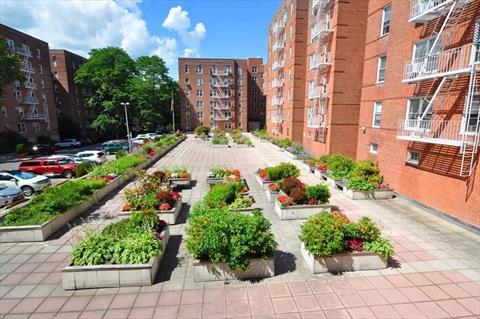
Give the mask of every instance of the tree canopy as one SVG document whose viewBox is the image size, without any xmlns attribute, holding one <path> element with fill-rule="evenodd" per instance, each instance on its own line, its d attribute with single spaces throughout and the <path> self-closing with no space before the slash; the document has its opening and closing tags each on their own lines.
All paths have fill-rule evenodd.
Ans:
<svg viewBox="0 0 480 319">
<path fill-rule="evenodd" d="M 168 69 L 162 59 L 157 56 L 142 56 L 134 60 L 121 48 L 108 47 L 100 49 L 95 49 L 90 52 L 90 57 L 76 73 L 75 80 L 77 84 L 90 88 L 92 93 L 87 98 L 86 102 L 90 105 L 97 108 L 99 114 L 92 124 L 92 128 L 103 133 L 114 132 L 120 135 L 126 131 L 124 109 L 120 102 L 129 102 L 129 124 L 134 131 L 153 131 L 160 127 L 164 126 L 171 121 L 170 103 L 172 95 L 176 102 L 178 95 L 178 85 L 168 74 Z"/>
<path fill-rule="evenodd" d="M 3 88 L 17 80 L 23 80 L 24 78 L 23 74 L 20 70 L 22 63 L 15 53 L 11 53 L 8 49 L 5 39 L 0 39 L 0 96 L 4 95 L 3 94 Z"/>
</svg>

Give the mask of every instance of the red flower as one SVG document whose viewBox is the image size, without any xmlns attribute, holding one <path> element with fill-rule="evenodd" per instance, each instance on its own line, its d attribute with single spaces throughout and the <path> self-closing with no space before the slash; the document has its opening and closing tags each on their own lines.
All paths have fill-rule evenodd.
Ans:
<svg viewBox="0 0 480 319">
<path fill-rule="evenodd" d="M 327 168 L 328 167 L 324 164 L 322 163 L 317 166 L 319 167 L 317 167 L 320 172 L 326 172 Z"/>
<path fill-rule="evenodd" d="M 261 178 L 266 179 L 264 178 L 268 178 L 267 173 L 266 175 L 266 170 L 264 169 L 259 169 L 258 174 Z"/>
<path fill-rule="evenodd" d="M 104 181 L 107 182 L 107 183 L 112 181 L 113 179 L 113 177 L 108 175 L 104 177 Z"/>
<path fill-rule="evenodd" d="M 333 211 L 332 214 L 334 216 L 341 219 L 346 223 L 349 223 L 350 221 L 347 216 L 337 211 Z"/>
<path fill-rule="evenodd" d="M 245 193 L 249 191 L 248 187 L 244 186 L 241 190 L 240 192 L 243 193 Z"/>
<path fill-rule="evenodd" d="M 351 240 L 347 240 L 347 246 L 349 250 L 350 251 L 356 251 L 361 252 L 363 248 L 363 241 L 360 239 L 349 239 Z"/>
<path fill-rule="evenodd" d="M 308 199 L 308 205 L 316 205 L 318 201 L 317 198 L 312 198 Z"/>
<path fill-rule="evenodd" d="M 128 204 L 124 204 L 122 207 L 122 211 L 130 211 L 132 207 L 131 205 L 127 203 Z"/>
<path fill-rule="evenodd" d="M 177 192 L 172 192 L 172 196 L 173 200 L 177 201 L 180 197 L 180 194 Z"/>
<path fill-rule="evenodd" d="M 288 206 L 292 204 L 293 202 L 291 198 L 287 195 L 280 195 L 279 197 L 278 195 L 278 200 L 282 205 L 283 206 Z"/>
<path fill-rule="evenodd" d="M 171 205 L 168 203 L 163 203 L 159 205 L 159 210 L 162 211 L 170 210 L 171 209 Z"/>
<path fill-rule="evenodd" d="M 270 191 L 274 192 L 278 192 L 279 190 L 279 185 L 276 183 L 271 183 L 273 184 L 269 184 L 268 186 L 270 190 Z"/>
</svg>

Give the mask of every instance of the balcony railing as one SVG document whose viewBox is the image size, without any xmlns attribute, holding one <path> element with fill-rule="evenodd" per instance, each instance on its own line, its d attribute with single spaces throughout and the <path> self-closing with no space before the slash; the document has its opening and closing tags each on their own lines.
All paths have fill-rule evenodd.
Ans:
<svg viewBox="0 0 480 319">
<path fill-rule="evenodd" d="M 282 18 L 275 23 L 274 24 L 272 29 L 273 33 L 277 33 L 278 32 L 285 28 L 286 24 L 286 20 Z"/>
<path fill-rule="evenodd" d="M 312 4 L 312 8 L 313 10 L 318 9 L 323 10 L 327 9 L 331 1 L 332 0 L 313 0 Z"/>
<path fill-rule="evenodd" d="M 211 87 L 216 87 L 220 88 L 225 87 L 230 87 L 232 84 L 230 82 L 224 81 L 217 81 L 217 82 L 210 84 L 213 86 Z"/>
<path fill-rule="evenodd" d="M 455 146 L 461 146 L 465 136 L 465 142 L 472 142 L 478 132 L 473 132 L 464 133 L 465 123 L 458 121 L 432 120 L 421 120 L 415 119 L 413 120 L 400 120 L 398 125 L 397 138 L 404 140 L 436 144 Z"/>
<path fill-rule="evenodd" d="M 273 44 L 272 48 L 273 52 L 275 52 L 279 50 L 284 48 L 286 43 L 287 42 L 283 39 L 279 39 Z"/>
<path fill-rule="evenodd" d="M 316 98 L 324 99 L 328 97 L 328 95 L 325 90 L 323 86 L 313 86 L 308 88 L 308 98 L 311 99 L 318 99 Z"/>
<path fill-rule="evenodd" d="M 272 82 L 272 88 L 278 88 L 283 86 L 284 85 L 284 81 L 283 79 L 279 79 L 275 78 Z"/>
<path fill-rule="evenodd" d="M 307 127 L 312 128 L 319 128 L 324 126 L 324 115 L 320 112 L 320 108 L 318 107 L 309 107 L 307 111 Z"/>
<path fill-rule="evenodd" d="M 35 69 L 31 66 L 24 66 L 20 68 L 21 71 L 32 74 L 35 73 Z"/>
<path fill-rule="evenodd" d="M 473 59 L 471 55 L 473 44 L 468 44 L 463 46 L 439 52 L 434 54 L 419 58 L 405 64 L 404 78 L 403 82 L 409 82 L 420 81 L 444 76 L 464 73 L 469 72 L 469 68 Z"/>
<path fill-rule="evenodd" d="M 23 102 L 26 104 L 38 104 L 39 102 L 37 98 L 35 97 L 29 97 L 25 98 Z"/>
<path fill-rule="evenodd" d="M 333 31 L 330 24 L 331 24 L 329 19 L 324 18 L 320 18 L 319 21 L 315 22 L 311 28 L 311 39 L 312 43 L 315 39 L 319 39 L 321 41 L 322 41 L 332 33 Z"/>
<path fill-rule="evenodd" d="M 311 60 L 310 63 L 310 70 L 318 69 L 323 70 L 329 68 L 331 65 L 331 63 L 327 61 L 324 57 L 318 57 L 316 58 Z"/>
<path fill-rule="evenodd" d="M 273 71 L 274 70 L 282 68 L 285 66 L 285 60 L 281 60 L 279 61 L 275 61 L 272 66 Z"/>
<path fill-rule="evenodd" d="M 28 57 L 32 57 L 31 52 L 28 48 L 24 47 L 17 47 L 16 49 L 16 53 L 17 53 L 24 56 Z"/>
<path fill-rule="evenodd" d="M 271 116 L 271 123 L 276 124 L 281 124 L 283 121 L 283 113 L 280 111 L 275 111 Z"/>
<path fill-rule="evenodd" d="M 410 19 L 408 20 L 411 22 L 420 23 L 424 23 L 441 16 L 445 14 L 446 8 L 456 2 L 456 5 L 466 5 L 470 0 L 412 0 L 411 5 Z"/>
<path fill-rule="evenodd" d="M 232 74 L 232 72 L 230 71 L 224 71 L 214 70 L 210 70 L 210 74 L 216 76 L 231 76 Z"/>
<path fill-rule="evenodd" d="M 41 120 L 46 121 L 48 117 L 49 116 L 45 113 L 31 113 L 33 114 L 29 114 L 25 117 L 23 118 L 26 120 L 38 121 Z"/>
<path fill-rule="evenodd" d="M 282 105 L 284 101 L 283 97 L 273 97 L 271 101 L 271 105 L 274 106 L 278 106 Z"/>
</svg>

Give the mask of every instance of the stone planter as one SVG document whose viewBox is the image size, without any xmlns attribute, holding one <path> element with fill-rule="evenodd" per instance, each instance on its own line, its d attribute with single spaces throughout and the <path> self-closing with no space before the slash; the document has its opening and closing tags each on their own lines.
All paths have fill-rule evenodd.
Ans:
<svg viewBox="0 0 480 319">
<path fill-rule="evenodd" d="M 172 209 L 168 210 L 162 210 L 164 211 L 156 210 L 155 212 L 159 217 L 161 219 L 165 221 L 170 225 L 176 223 L 176 220 L 181 211 L 182 205 L 183 205 L 182 198 L 180 197 L 175 204 L 175 205 Z M 127 216 L 133 213 L 137 212 L 138 211 L 127 211 L 119 213 L 119 216 Z"/>
<path fill-rule="evenodd" d="M 287 207 L 282 207 L 280 201 L 279 203 L 278 198 L 275 202 L 275 211 L 281 220 L 289 220 L 306 219 L 322 211 L 331 212 L 331 205 L 294 205 Z"/>
<path fill-rule="evenodd" d="M 253 259 L 251 262 L 250 269 L 246 271 L 233 270 L 225 263 L 215 263 L 208 261 L 202 261 L 196 260 L 193 262 L 194 274 L 194 278 L 195 282 L 220 281 L 243 279 L 249 279 L 260 278 L 273 277 L 275 273 L 274 257 L 273 256 L 266 259 Z"/>
<path fill-rule="evenodd" d="M 227 144 L 211 144 L 210 146 L 213 148 L 228 148 L 231 147 Z"/>
<path fill-rule="evenodd" d="M 225 183 L 225 182 L 224 178 L 207 177 L 207 183 L 210 187 L 217 184 L 221 184 Z"/>
<path fill-rule="evenodd" d="M 266 197 L 267 197 L 269 203 L 274 203 L 279 195 L 279 191 L 274 192 L 269 189 L 268 184 L 265 188 Z"/>
<path fill-rule="evenodd" d="M 253 145 L 241 144 L 233 143 L 232 146 L 236 148 L 249 148 L 253 147 Z"/>
<path fill-rule="evenodd" d="M 312 170 L 314 174 L 314 176 L 315 176 L 325 181 L 327 180 L 326 173 L 321 171 L 317 168 L 313 167 L 315 168 L 312 168 Z"/>
<path fill-rule="evenodd" d="M 323 175 L 326 182 L 328 186 L 334 189 L 336 189 L 338 188 L 337 185 L 338 182 L 342 180 L 337 180 L 333 179 L 327 175 Z"/>
<path fill-rule="evenodd" d="M 69 209 L 60 215 L 48 221 L 41 225 L 11 226 L 7 227 L 0 227 L 0 243 L 7 242 L 19 242 L 44 241 L 53 234 L 61 229 L 71 221 L 77 217 L 83 214 L 96 204 L 100 202 L 111 193 L 129 181 L 133 177 L 138 170 L 144 169 L 150 166 L 159 159 L 167 154 L 171 150 L 187 138 L 183 136 L 174 143 L 165 149 L 144 161 L 121 176 L 118 176 L 103 187 L 95 192 L 89 199 L 78 205 Z M 8 212 L 3 215 L 4 217 Z"/>
<path fill-rule="evenodd" d="M 312 172 L 314 171 L 312 166 L 310 166 L 307 164 L 303 162 L 300 162 L 298 165 L 300 168 L 306 170 L 308 172 Z"/>
<path fill-rule="evenodd" d="M 255 174 L 255 177 L 257 181 L 262 188 L 263 189 L 265 190 L 267 188 L 268 184 L 274 183 L 271 181 L 265 181 L 257 174 Z"/>
<path fill-rule="evenodd" d="M 296 159 L 297 158 L 296 154 L 292 153 L 288 151 L 285 151 L 285 153 L 287 156 L 288 157 L 292 159 Z"/>
<path fill-rule="evenodd" d="M 371 200 L 388 199 L 392 199 L 393 197 L 393 190 L 389 189 L 381 189 L 370 191 L 358 191 L 350 189 L 346 188 L 348 187 L 343 187 L 343 194 L 353 200 Z"/>
<path fill-rule="evenodd" d="M 169 238 L 169 230 L 167 225 L 164 237 L 162 241 L 162 250 L 159 256 L 151 258 L 149 262 L 145 264 L 133 264 L 119 265 L 115 264 L 86 266 L 76 266 L 70 265 L 62 269 L 62 279 L 63 289 L 68 290 L 72 290 L 92 288 L 111 288 L 137 286 L 149 286 L 153 284 L 159 265 L 167 246 Z"/>
<path fill-rule="evenodd" d="M 190 188 L 191 186 L 191 179 L 190 177 L 188 178 L 172 178 L 168 181 L 173 185 L 175 185 L 184 188 Z"/>
<path fill-rule="evenodd" d="M 283 152 L 286 150 L 272 143 L 270 144 L 273 149 Z"/>
<path fill-rule="evenodd" d="M 353 271 L 366 270 L 372 270 L 387 269 L 387 259 L 371 252 L 358 252 L 339 254 L 329 257 L 320 257 L 310 254 L 305 248 L 304 243 L 301 243 L 301 253 L 308 266 L 314 274 L 320 273 Z"/>
</svg>

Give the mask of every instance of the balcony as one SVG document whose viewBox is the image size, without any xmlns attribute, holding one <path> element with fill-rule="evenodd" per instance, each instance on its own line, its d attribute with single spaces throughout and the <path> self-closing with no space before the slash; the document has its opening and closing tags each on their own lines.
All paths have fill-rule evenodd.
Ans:
<svg viewBox="0 0 480 319">
<path fill-rule="evenodd" d="M 465 136 L 464 129 L 465 124 L 460 121 L 430 120 L 421 120 L 415 119 L 413 120 L 400 120 L 398 124 L 397 139 L 419 142 L 455 146 L 462 146 L 463 142 L 472 143 L 475 137 L 478 133 L 473 133 L 473 131 Z"/>
<path fill-rule="evenodd" d="M 279 61 L 275 61 L 272 66 L 272 69 L 275 70 L 282 68 L 285 66 L 285 60 L 281 60 Z"/>
<path fill-rule="evenodd" d="M 218 81 L 216 82 L 211 84 L 212 87 L 220 88 L 224 88 L 229 87 L 232 85 L 230 82 L 226 81 Z"/>
<path fill-rule="evenodd" d="M 411 5 L 411 9 L 409 22 L 420 23 L 424 23 L 432 20 L 441 16 L 445 15 L 448 10 L 452 4 L 456 3 L 457 6 L 462 6 L 468 4 L 470 0 L 412 0 Z"/>
<path fill-rule="evenodd" d="M 16 53 L 27 57 L 31 57 L 32 56 L 30 51 L 28 47 L 17 47 L 16 49 Z"/>
<path fill-rule="evenodd" d="M 324 18 L 320 18 L 319 20 L 315 22 L 311 28 L 311 41 L 313 42 L 317 39 L 321 41 L 323 41 L 333 33 L 333 30 L 330 25 L 330 21 Z"/>
<path fill-rule="evenodd" d="M 231 76 L 232 74 L 232 72 L 230 71 L 226 71 L 210 70 L 210 75 L 215 76 Z"/>
<path fill-rule="evenodd" d="M 273 33 L 277 33 L 284 29 L 286 25 L 286 20 L 284 19 L 280 19 L 282 20 L 278 20 L 272 27 L 272 31 Z"/>
<path fill-rule="evenodd" d="M 234 108 L 231 105 L 230 103 L 230 105 L 221 103 L 220 104 L 216 103 L 218 104 L 212 108 L 215 110 L 231 110 Z"/>
<path fill-rule="evenodd" d="M 328 96 L 324 87 L 322 86 L 310 86 L 308 89 L 308 98 L 311 99 L 315 99 L 319 98 L 322 99 L 326 99 Z"/>
<path fill-rule="evenodd" d="M 25 82 L 24 86 L 26 87 L 24 88 L 32 89 L 36 89 L 36 87 L 35 83 L 29 82 Z"/>
<path fill-rule="evenodd" d="M 271 101 L 271 105 L 274 106 L 279 106 L 283 105 L 284 101 L 283 97 L 273 97 Z"/>
<path fill-rule="evenodd" d="M 310 70 L 318 69 L 321 70 L 325 70 L 329 69 L 332 65 L 325 57 L 319 57 L 310 60 Z"/>
<path fill-rule="evenodd" d="M 35 97 L 30 96 L 30 97 L 25 98 L 23 102 L 23 103 L 28 104 L 38 104 L 39 102 L 37 98 Z"/>
<path fill-rule="evenodd" d="M 323 11 L 327 9 L 328 8 L 331 1 L 332 0 L 313 0 L 312 5 L 312 10 L 318 9 Z"/>
<path fill-rule="evenodd" d="M 404 75 L 403 82 L 410 82 L 421 81 L 441 77 L 467 73 L 470 71 L 471 61 L 475 61 L 472 57 L 472 44 L 468 44 L 463 46 L 439 52 L 434 54 L 419 58 L 405 64 Z"/>
<path fill-rule="evenodd" d="M 23 66 L 19 69 L 22 71 L 26 73 L 34 74 L 35 73 L 35 69 L 30 65 L 26 66 Z"/>
<path fill-rule="evenodd" d="M 210 118 L 215 121 L 229 121 L 233 119 L 233 117 L 231 116 L 224 116 L 216 114 Z"/>
<path fill-rule="evenodd" d="M 47 121 L 48 117 L 49 116 L 45 113 L 33 113 L 32 111 L 32 114 L 30 114 L 23 118 L 26 120 L 35 121 Z"/>
<path fill-rule="evenodd" d="M 275 78 L 272 82 L 272 88 L 278 88 L 283 87 L 284 83 L 284 79 L 279 79 Z"/>
<path fill-rule="evenodd" d="M 275 52 L 279 50 L 284 48 L 286 43 L 285 39 L 279 39 L 273 44 L 272 48 L 273 52 Z"/>
<path fill-rule="evenodd" d="M 283 112 L 281 111 L 273 111 L 275 112 L 271 114 L 271 123 L 276 124 L 281 124 L 283 121 Z"/>
</svg>

